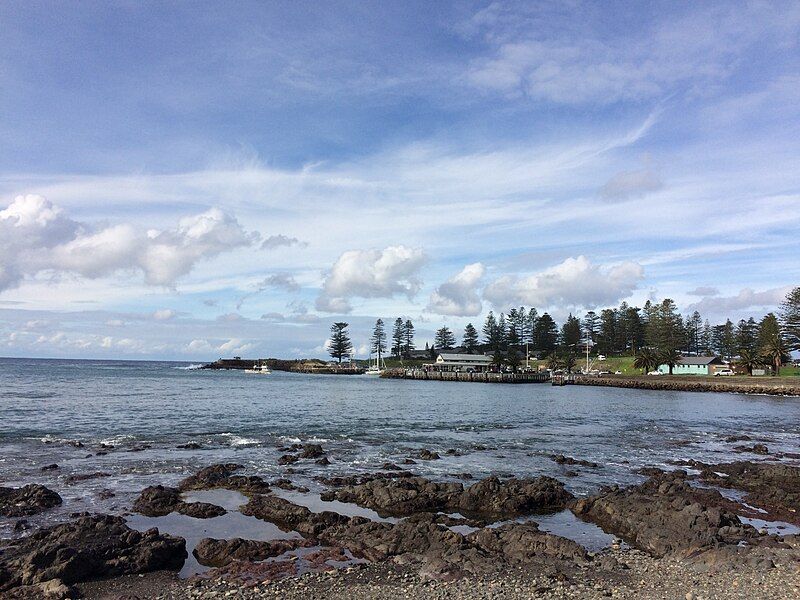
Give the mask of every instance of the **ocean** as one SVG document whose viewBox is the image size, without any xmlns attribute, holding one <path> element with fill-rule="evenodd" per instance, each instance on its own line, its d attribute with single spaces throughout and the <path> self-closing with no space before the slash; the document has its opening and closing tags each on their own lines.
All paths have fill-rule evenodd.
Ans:
<svg viewBox="0 0 800 600">
<path fill-rule="evenodd" d="M 241 462 L 249 473 L 271 478 L 282 476 L 287 468 L 276 464 L 283 446 L 294 443 L 319 443 L 327 450 L 331 465 L 322 467 L 309 460 L 294 466 L 293 482 L 320 491 L 316 476 L 375 472 L 386 462 L 399 462 L 424 448 L 439 452 L 441 460 L 419 461 L 410 468 L 422 476 L 445 480 L 466 472 L 477 480 L 491 474 L 523 476 L 549 475 L 561 479 L 574 494 L 586 495 L 604 485 L 636 483 L 644 478 L 634 472 L 642 466 L 665 466 L 675 459 L 690 458 L 708 462 L 725 462 L 742 458 L 727 437 L 745 435 L 768 445 L 771 452 L 797 452 L 800 447 L 800 399 L 728 394 L 668 392 L 581 386 L 554 387 L 547 384 L 512 385 L 379 379 L 375 377 L 312 375 L 275 372 L 268 376 L 254 376 L 235 371 L 198 370 L 188 363 L 22 359 L 0 359 L 0 486 L 40 483 L 61 493 L 65 505 L 29 519 L 35 524 L 61 520 L 78 511 L 101 511 L 123 515 L 144 486 L 174 483 L 200 468 L 218 462 Z M 561 454 L 597 463 L 597 468 L 555 464 L 552 454 Z M 12 536 L 14 521 L 0 518 L 0 537 Z M 191 442 L 201 445 L 198 449 L 177 448 Z M 54 463 L 59 469 L 41 470 Z"/>
</svg>

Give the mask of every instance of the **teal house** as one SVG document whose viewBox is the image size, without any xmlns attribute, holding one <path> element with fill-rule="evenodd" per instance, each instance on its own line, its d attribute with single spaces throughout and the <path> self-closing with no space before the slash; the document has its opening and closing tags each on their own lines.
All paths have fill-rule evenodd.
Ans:
<svg viewBox="0 0 800 600">
<path fill-rule="evenodd" d="M 724 363 L 716 356 L 685 356 L 673 367 L 673 375 L 713 375 L 715 366 L 720 366 Z M 663 364 L 658 367 L 658 371 L 664 374 L 669 374 L 669 365 Z"/>
</svg>

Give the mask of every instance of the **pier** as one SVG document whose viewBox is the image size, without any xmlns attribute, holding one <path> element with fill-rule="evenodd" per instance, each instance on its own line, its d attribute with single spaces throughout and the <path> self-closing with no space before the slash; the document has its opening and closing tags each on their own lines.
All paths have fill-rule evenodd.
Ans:
<svg viewBox="0 0 800 600">
<path fill-rule="evenodd" d="M 453 371 L 449 372 L 419 369 L 389 369 L 380 375 L 384 378 L 441 381 L 451 381 L 513 384 L 536 383 L 547 383 L 550 379 L 549 373 L 543 372 L 500 373 L 494 372 L 463 372 Z"/>
</svg>

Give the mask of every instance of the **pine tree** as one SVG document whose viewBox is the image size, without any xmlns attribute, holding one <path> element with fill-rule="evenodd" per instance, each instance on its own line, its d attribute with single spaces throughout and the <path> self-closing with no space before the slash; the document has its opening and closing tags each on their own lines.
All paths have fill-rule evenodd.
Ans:
<svg viewBox="0 0 800 600">
<path fill-rule="evenodd" d="M 701 351 L 701 337 L 703 325 L 702 317 L 698 311 L 694 311 L 691 316 L 687 317 L 686 325 L 687 337 L 687 346 L 690 353 L 693 352 L 699 355 Z"/>
<path fill-rule="evenodd" d="M 758 327 L 754 320 L 751 316 L 748 320 L 742 319 L 738 322 L 735 333 L 735 340 L 737 355 L 741 355 L 742 350 L 754 355 L 757 348 L 757 331 Z"/>
<path fill-rule="evenodd" d="M 405 335 L 403 353 L 406 358 L 408 358 L 411 356 L 411 352 L 415 349 L 414 342 L 414 326 L 411 320 L 407 319 L 404 325 L 404 337 Z"/>
<path fill-rule="evenodd" d="M 466 352 L 472 354 L 476 352 L 479 339 L 477 330 L 475 328 L 472 323 L 468 323 L 464 330 L 463 339 L 462 343 Z"/>
<path fill-rule="evenodd" d="M 703 353 L 707 355 L 711 354 L 713 347 L 712 341 L 713 337 L 713 331 L 711 326 L 708 320 L 705 320 L 700 338 L 700 348 Z"/>
<path fill-rule="evenodd" d="M 757 332 L 757 348 L 760 351 L 774 340 L 774 338 L 780 335 L 780 326 L 779 321 L 775 314 L 770 312 L 762 318 L 758 325 Z"/>
<path fill-rule="evenodd" d="M 352 354 L 353 347 L 347 329 L 349 324 L 345 322 L 336 322 L 331 327 L 331 333 L 329 349 L 329 354 L 341 364 L 343 358 L 348 357 Z"/>
<path fill-rule="evenodd" d="M 570 313 L 561 330 L 561 336 L 562 344 L 568 348 L 574 349 L 580 344 L 581 338 L 581 324 L 579 319 L 575 317 Z"/>
<path fill-rule="evenodd" d="M 526 319 L 525 331 L 526 333 L 525 337 L 524 342 L 531 344 L 532 347 L 535 346 L 535 329 L 538 316 L 537 310 L 535 308 L 531 308 L 528 312 Z"/>
<path fill-rule="evenodd" d="M 596 333 L 598 353 L 607 354 L 612 354 L 617 347 L 618 330 L 617 323 L 617 314 L 615 310 L 611 309 L 605 309 L 601 311 L 599 331 Z"/>
<path fill-rule="evenodd" d="M 556 348 L 558 339 L 558 329 L 556 324 L 550 315 L 545 312 L 537 320 L 534 335 L 535 341 L 534 345 L 536 350 L 541 356 L 545 356 L 554 352 Z"/>
<path fill-rule="evenodd" d="M 495 350 L 499 347 L 498 336 L 498 324 L 492 311 L 489 311 L 484 324 L 482 331 L 484 342 L 490 349 Z"/>
<path fill-rule="evenodd" d="M 501 312 L 497 325 L 497 333 L 496 346 L 495 350 L 499 350 L 503 351 L 507 348 L 508 342 L 508 327 L 505 315 Z"/>
<path fill-rule="evenodd" d="M 443 351 L 452 349 L 456 343 L 455 335 L 446 327 L 442 327 L 436 331 L 434 342 L 434 347 L 438 350 Z"/>
<path fill-rule="evenodd" d="M 597 340 L 600 324 L 600 317 L 593 311 L 588 311 L 583 320 L 583 328 L 586 339 L 593 345 Z M 612 341 L 613 339 L 613 333 L 612 335 Z"/>
<path fill-rule="evenodd" d="M 520 328 L 519 318 L 519 314 L 516 308 L 512 308 L 509 312 L 507 322 L 508 320 L 507 333 L 507 342 L 509 346 L 517 346 L 520 342 L 519 332 Z"/>
<path fill-rule="evenodd" d="M 781 317 L 782 333 L 786 346 L 789 351 L 800 351 L 800 287 L 796 287 L 787 294 L 785 301 L 781 305 Z"/>
<path fill-rule="evenodd" d="M 387 350 L 387 337 L 382 319 L 378 318 L 376 322 L 371 339 L 371 352 L 377 353 L 377 361 L 380 366 L 381 355 Z"/>
<path fill-rule="evenodd" d="M 392 354 L 397 358 L 401 358 L 405 341 L 405 324 L 402 318 L 398 317 L 394 323 L 392 335 Z"/>
</svg>

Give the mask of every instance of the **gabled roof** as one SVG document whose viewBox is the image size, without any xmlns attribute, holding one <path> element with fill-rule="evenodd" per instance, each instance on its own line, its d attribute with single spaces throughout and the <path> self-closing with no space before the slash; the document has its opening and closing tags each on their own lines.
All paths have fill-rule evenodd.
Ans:
<svg viewBox="0 0 800 600">
<path fill-rule="evenodd" d="M 700 365 L 721 364 L 721 361 L 715 356 L 686 356 L 681 358 L 678 364 L 685 365 Z"/>
<path fill-rule="evenodd" d="M 479 354 L 464 354 L 444 353 L 440 353 L 438 356 L 444 361 L 473 362 L 484 362 L 488 363 L 492 362 L 493 357 Z"/>
</svg>

